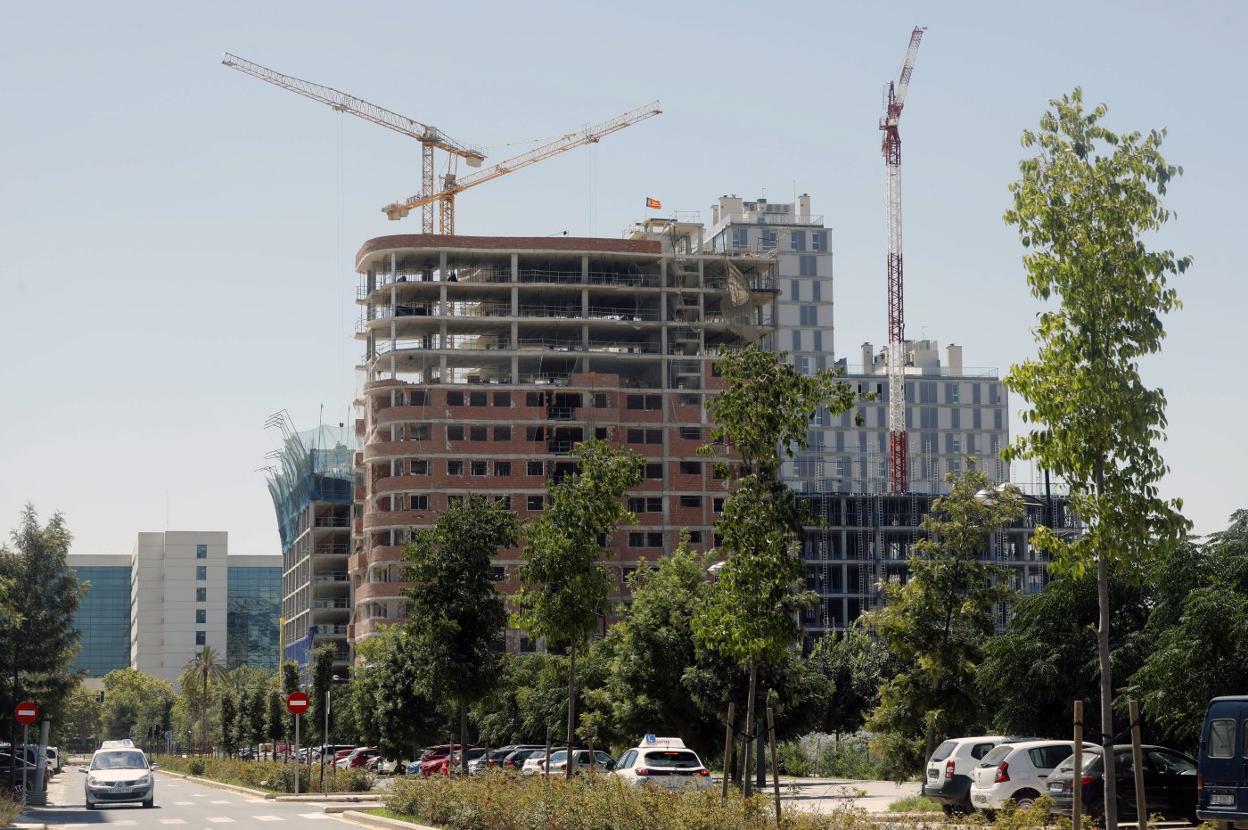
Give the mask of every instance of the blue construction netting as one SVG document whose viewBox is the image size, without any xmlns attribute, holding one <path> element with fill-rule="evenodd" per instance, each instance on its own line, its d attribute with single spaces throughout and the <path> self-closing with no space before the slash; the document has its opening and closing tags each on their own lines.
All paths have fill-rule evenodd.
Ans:
<svg viewBox="0 0 1248 830">
<path fill-rule="evenodd" d="M 283 551 L 297 538 L 299 516 L 311 501 L 322 501 L 339 504 L 352 504 L 354 483 L 353 458 L 356 440 L 346 428 L 321 425 L 315 429 L 297 433 L 289 432 L 283 442 L 283 447 L 273 460 L 280 461 L 280 468 L 272 467 L 268 480 L 268 487 L 274 504 Z"/>
</svg>

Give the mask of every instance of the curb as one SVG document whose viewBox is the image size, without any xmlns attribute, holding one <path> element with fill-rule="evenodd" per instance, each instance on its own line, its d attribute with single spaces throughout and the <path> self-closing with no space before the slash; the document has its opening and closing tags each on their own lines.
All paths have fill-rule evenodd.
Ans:
<svg viewBox="0 0 1248 830">
<path fill-rule="evenodd" d="M 342 817 L 360 824 L 380 830 L 439 830 L 430 826 L 385 817 L 353 810 L 345 810 L 340 813 Z"/>
<path fill-rule="evenodd" d="M 156 773 L 203 784 L 207 786 L 260 797 L 271 800 L 277 797 L 275 793 L 268 792 L 221 782 L 204 777 L 171 772 L 157 768 Z"/>
<path fill-rule="evenodd" d="M 382 797 L 381 794 L 358 793 L 346 793 L 336 794 L 332 793 L 328 795 L 282 795 L 270 796 L 274 801 L 281 802 L 317 803 L 319 802 L 340 804 L 345 803 L 380 803 Z"/>
</svg>

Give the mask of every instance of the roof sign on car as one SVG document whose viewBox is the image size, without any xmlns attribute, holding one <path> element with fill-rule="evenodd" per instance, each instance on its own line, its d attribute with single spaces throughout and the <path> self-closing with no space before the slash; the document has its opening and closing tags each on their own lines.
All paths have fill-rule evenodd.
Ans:
<svg viewBox="0 0 1248 830">
<path fill-rule="evenodd" d="M 648 733 L 644 736 L 644 740 L 646 744 L 652 744 L 656 743 L 657 738 L 654 733 Z"/>
</svg>

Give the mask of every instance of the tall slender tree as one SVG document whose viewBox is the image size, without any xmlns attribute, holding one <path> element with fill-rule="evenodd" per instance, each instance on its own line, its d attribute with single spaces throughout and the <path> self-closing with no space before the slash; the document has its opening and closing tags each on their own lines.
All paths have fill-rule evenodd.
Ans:
<svg viewBox="0 0 1248 830">
<path fill-rule="evenodd" d="M 406 593 L 413 603 L 407 620 L 425 668 L 425 687 L 432 697 L 450 700 L 458 714 L 461 747 L 468 747 L 468 708 L 477 700 L 489 694 L 498 677 L 500 662 L 496 644 L 503 635 L 507 617 L 504 601 L 497 591 L 493 574 L 493 557 L 499 550 L 517 545 L 519 525 L 516 515 L 497 502 L 474 494 L 465 502 L 450 505 L 438 517 L 433 527 L 417 531 L 403 552 L 412 586 Z M 463 772 L 467 774 L 468 752 L 460 753 Z"/>
<path fill-rule="evenodd" d="M 566 773 L 570 780 L 574 770 L 575 753 L 571 752 L 576 736 L 576 658 L 609 610 L 610 579 L 602 563 L 603 539 L 620 525 L 635 520 L 622 501 L 625 494 L 642 481 L 643 458 L 631 450 L 612 448 L 603 441 L 591 440 L 576 445 L 577 471 L 547 484 L 548 503 L 543 514 L 524 529 L 525 563 L 519 571 L 522 587 L 517 596 L 516 625 L 554 645 L 565 645 L 569 651 L 567 733 L 569 760 Z"/>
<path fill-rule="evenodd" d="M 226 677 L 226 670 L 216 649 L 211 646 L 205 646 L 184 665 L 179 677 L 179 684 L 184 691 L 198 685 L 199 693 L 197 706 L 200 724 L 200 735 L 199 754 L 203 754 L 207 747 L 207 724 L 210 705 L 209 684 L 222 682 Z"/>
<path fill-rule="evenodd" d="M 1116 778 L 1113 751 L 1113 691 L 1111 665 L 1109 581 L 1111 561 L 1134 562 L 1176 545 L 1188 528 L 1179 501 L 1162 500 L 1157 487 L 1167 468 L 1157 447 L 1166 425 L 1164 392 L 1146 386 L 1140 374 L 1139 359 L 1159 351 L 1164 337 L 1163 316 L 1181 305 L 1170 278 L 1187 271 L 1191 258 L 1147 247 L 1143 237 L 1157 233 L 1173 216 L 1161 199 L 1180 170 L 1160 154 L 1165 130 L 1116 134 L 1103 125 L 1104 104 L 1087 111 L 1079 88 L 1051 102 L 1037 129 L 1023 131 L 1023 144 L 1037 152 L 1020 163 L 1021 177 L 1010 186 L 1014 201 L 1004 218 L 1019 229 L 1030 293 L 1048 304 L 1037 320 L 1038 357 L 1012 367 L 1005 383 L 1030 403 L 1022 418 L 1030 428 L 1005 453 L 1007 460 L 1029 458 L 1070 485 L 1071 510 L 1085 522 L 1085 532 L 1075 540 L 1040 531 L 1034 543 L 1050 552 L 1057 568 L 1080 572 L 1095 567 L 1098 587 L 1098 653 L 1105 764 L 1105 813 L 1107 830 L 1117 829 Z"/>
<path fill-rule="evenodd" d="M 748 667 L 749 675 L 746 709 L 746 738 L 755 732 L 756 687 L 759 661 L 779 658 L 798 636 L 796 611 L 810 600 L 800 589 L 801 562 L 794 550 L 806 516 L 796 497 L 780 480 L 780 463 L 806 447 L 808 424 L 821 408 L 835 416 L 851 408 L 858 395 L 828 370 L 805 377 L 780 356 L 754 346 L 726 353 L 718 362 L 719 373 L 729 385 L 706 404 L 713 419 L 711 442 L 725 444 L 739 474 L 716 525 L 727 558 L 701 607 L 692 620 L 694 633 L 705 646 Z M 727 478 L 732 472 L 727 462 L 720 461 L 720 474 Z M 747 742 L 742 761 L 748 770 L 751 748 Z M 715 444 L 701 448 L 704 455 L 715 455 Z M 748 797 L 753 785 L 747 774 L 743 786 Z"/>
</svg>

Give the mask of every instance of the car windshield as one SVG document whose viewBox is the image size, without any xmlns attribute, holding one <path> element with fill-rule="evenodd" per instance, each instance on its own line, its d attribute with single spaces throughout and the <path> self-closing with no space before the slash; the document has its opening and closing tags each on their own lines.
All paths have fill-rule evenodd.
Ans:
<svg viewBox="0 0 1248 830">
<path fill-rule="evenodd" d="M 931 757 L 930 762 L 938 762 L 947 758 L 953 751 L 956 746 L 956 741 L 948 740 L 939 745 Z"/>
<path fill-rule="evenodd" d="M 985 767 L 996 766 L 1004 760 L 1010 753 L 1013 749 L 1012 745 L 1004 744 L 996 747 L 983 757 L 978 767 Z"/>
<path fill-rule="evenodd" d="M 676 751 L 652 751 L 645 754 L 644 765 L 648 767 L 661 768 L 692 767 L 701 767 L 702 765 L 696 754 L 689 751 Z"/>
<path fill-rule="evenodd" d="M 146 769 L 147 765 L 143 753 L 138 751 L 116 751 L 112 752 L 98 753 L 92 758 L 91 770 L 133 769 Z"/>
</svg>

